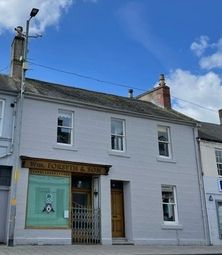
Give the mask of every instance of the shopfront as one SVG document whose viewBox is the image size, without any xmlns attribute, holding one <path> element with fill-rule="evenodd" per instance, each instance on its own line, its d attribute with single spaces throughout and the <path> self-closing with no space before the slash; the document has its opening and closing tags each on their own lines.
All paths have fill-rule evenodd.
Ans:
<svg viewBox="0 0 222 255">
<path fill-rule="evenodd" d="M 22 168 L 29 168 L 27 200 L 26 211 L 25 229 L 31 229 L 46 230 L 53 229 L 57 230 L 62 229 L 71 229 L 72 237 L 72 243 L 100 243 L 101 239 L 100 227 L 101 223 L 100 204 L 99 199 L 100 195 L 99 188 L 99 179 L 100 175 L 107 175 L 109 170 L 110 166 L 61 161 L 55 160 L 41 159 L 25 157 L 23 155 L 22 160 Z"/>
</svg>

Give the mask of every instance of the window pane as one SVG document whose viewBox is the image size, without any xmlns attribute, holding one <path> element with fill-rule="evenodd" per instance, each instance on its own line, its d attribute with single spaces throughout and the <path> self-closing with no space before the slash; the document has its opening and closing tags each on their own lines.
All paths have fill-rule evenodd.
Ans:
<svg viewBox="0 0 222 255">
<path fill-rule="evenodd" d="M 91 189 L 91 178 L 84 177 L 80 177 L 74 176 L 72 180 L 72 187 L 79 188 Z"/>
<path fill-rule="evenodd" d="M 111 138 L 111 145 L 113 150 L 119 150 L 123 151 L 123 137 L 120 137 L 112 135 Z"/>
<path fill-rule="evenodd" d="M 117 135 L 123 135 L 123 121 L 121 120 L 113 120 L 112 118 L 111 125 L 111 133 Z"/>
<path fill-rule="evenodd" d="M 162 189 L 162 201 L 165 203 L 172 203 L 176 202 L 174 200 L 174 196 L 173 187 L 171 186 L 163 186 Z"/>
<path fill-rule="evenodd" d="M 72 127 L 72 113 L 70 112 L 65 111 L 61 110 L 59 110 L 58 123 L 59 126 Z"/>
<path fill-rule="evenodd" d="M 169 157 L 169 144 L 168 143 L 160 142 L 159 143 L 159 155 Z"/>
<path fill-rule="evenodd" d="M 218 171 L 218 175 L 222 175 L 222 150 L 217 150 L 215 151 L 216 159 L 217 167 Z"/>
<path fill-rule="evenodd" d="M 11 168 L 5 167 L 0 167 L 0 185 L 5 186 L 10 186 L 11 184 Z"/>
<path fill-rule="evenodd" d="M 59 127 L 57 129 L 57 142 L 60 143 L 71 144 L 71 129 L 67 128 L 63 128 Z"/>
<path fill-rule="evenodd" d="M 67 218 L 64 218 L 64 211 L 69 210 L 69 198 L 70 178 L 68 177 L 42 176 L 40 175 L 29 175 L 29 184 L 27 206 L 27 212 L 26 225 L 30 227 L 68 227 L 69 221 Z"/>
<path fill-rule="evenodd" d="M 158 127 L 158 140 L 161 141 L 168 141 L 168 132 L 167 127 Z"/>
<path fill-rule="evenodd" d="M 222 163 L 222 151 L 218 150 L 214 152 L 216 153 L 216 159 L 217 163 Z"/>
<path fill-rule="evenodd" d="M 222 175 L 222 164 L 217 164 L 218 174 L 218 175 Z"/>
<path fill-rule="evenodd" d="M 162 199 L 163 217 L 164 221 L 169 222 L 175 222 L 176 220 L 176 203 L 174 193 L 174 187 L 169 185 L 162 185 Z"/>
<path fill-rule="evenodd" d="M 174 222 L 175 220 L 175 214 L 174 205 L 170 204 L 163 204 L 163 213 L 164 221 L 170 221 Z"/>
</svg>

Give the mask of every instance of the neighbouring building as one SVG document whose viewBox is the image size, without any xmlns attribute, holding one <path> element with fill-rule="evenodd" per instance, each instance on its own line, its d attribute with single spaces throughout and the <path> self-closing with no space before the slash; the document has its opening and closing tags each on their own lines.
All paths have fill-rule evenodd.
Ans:
<svg viewBox="0 0 222 255">
<path fill-rule="evenodd" d="M 220 115 L 221 125 L 209 123 L 201 123 L 201 127 L 199 129 L 199 141 L 201 158 L 203 175 L 205 194 L 210 234 L 210 241 L 212 245 L 222 245 L 222 120 L 221 116 L 222 112 L 220 109 L 219 113 Z"/>
<path fill-rule="evenodd" d="M 16 107 L 17 89 L 14 84 L 12 85 L 10 80 L 8 77 L 0 76 L 0 87 L 1 91 L 0 100 L 0 243 L 6 243 L 7 239 L 9 217 L 9 212 L 10 208 L 9 201 L 11 186 L 11 182 L 12 170 L 14 163 L 14 149 L 15 144 L 14 140 L 15 122 L 15 113 Z"/>
<path fill-rule="evenodd" d="M 26 78 L 23 107 L 21 135 L 19 147 L 13 154 L 16 159 L 19 155 L 20 164 L 18 170 L 8 156 L 2 164 L 12 166 L 16 175 L 12 180 L 13 189 L 16 185 L 16 213 L 13 240 L 14 244 L 53 244 L 98 243 L 105 244 L 120 243 L 186 245 L 204 245 L 208 243 L 208 232 L 204 196 L 198 154 L 196 121 L 171 109 L 169 89 L 162 74 L 159 86 L 153 90 L 135 98 L 131 94 L 130 98 L 80 89 Z M 20 92 L 18 78 L 14 77 L 0 76 L 0 87 L 1 97 L 8 106 L 9 115 L 2 114 L 3 130 L 9 132 L 14 128 L 13 111 L 19 112 L 19 105 L 14 107 L 9 106 Z M 3 94 L 12 95 L 8 100 Z M 13 141 L 13 135 L 4 134 L 12 138 L 8 141 Z"/>
</svg>

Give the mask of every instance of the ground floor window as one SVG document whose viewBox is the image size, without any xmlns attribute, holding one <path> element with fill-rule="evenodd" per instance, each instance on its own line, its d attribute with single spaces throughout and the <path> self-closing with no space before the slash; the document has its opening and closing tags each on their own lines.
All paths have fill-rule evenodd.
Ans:
<svg viewBox="0 0 222 255">
<path fill-rule="evenodd" d="M 175 225 L 178 221 L 177 211 L 176 194 L 176 188 L 175 186 L 167 185 L 162 185 L 162 201 L 163 215 L 163 219 L 165 224 L 169 224 L 174 223 Z"/>
<path fill-rule="evenodd" d="M 222 239 L 222 201 L 216 201 L 217 210 L 218 222 L 219 236 L 220 239 Z"/>
<path fill-rule="evenodd" d="M 70 176 L 58 176 L 40 175 L 30 174 L 29 177 L 28 195 L 27 204 L 26 227 L 47 228 L 65 228 L 69 227 L 69 213 L 70 191 Z"/>
<path fill-rule="evenodd" d="M 6 166 L 0 166 L 0 186 L 10 186 L 11 184 L 11 175 L 12 167 Z"/>
</svg>

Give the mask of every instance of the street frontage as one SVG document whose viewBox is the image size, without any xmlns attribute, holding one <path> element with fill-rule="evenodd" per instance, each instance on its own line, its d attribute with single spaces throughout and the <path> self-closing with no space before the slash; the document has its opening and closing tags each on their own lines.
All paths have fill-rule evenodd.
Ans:
<svg viewBox="0 0 222 255">
<path fill-rule="evenodd" d="M 206 246 L 208 247 L 202 246 L 145 246 L 123 245 L 115 245 L 111 246 L 107 245 L 68 245 L 64 246 L 16 246 L 14 247 L 0 246 L 0 255 L 59 255 L 63 254 L 64 255 L 148 255 L 169 254 L 167 255 L 174 254 L 180 254 L 178 255 L 187 254 L 220 254 L 222 255 L 222 246 Z"/>
</svg>

